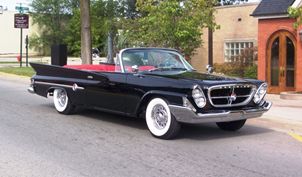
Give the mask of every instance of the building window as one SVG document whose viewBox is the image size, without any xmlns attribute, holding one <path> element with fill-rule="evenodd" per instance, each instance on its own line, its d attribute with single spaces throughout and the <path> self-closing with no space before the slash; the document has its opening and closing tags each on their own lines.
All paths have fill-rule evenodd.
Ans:
<svg viewBox="0 0 302 177">
<path fill-rule="evenodd" d="M 224 59 L 225 57 L 225 62 L 234 62 L 239 61 L 241 56 L 246 50 L 250 49 L 252 50 L 254 46 L 254 43 L 249 41 L 240 42 L 236 41 L 237 42 L 225 42 L 225 54 Z"/>
</svg>

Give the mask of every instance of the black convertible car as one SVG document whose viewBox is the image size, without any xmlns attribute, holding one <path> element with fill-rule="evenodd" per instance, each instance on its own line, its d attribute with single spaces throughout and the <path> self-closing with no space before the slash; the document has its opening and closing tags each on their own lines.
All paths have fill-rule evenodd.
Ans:
<svg viewBox="0 0 302 177">
<path fill-rule="evenodd" d="M 172 49 L 156 48 L 131 48 L 121 50 L 113 63 L 104 63 L 97 65 L 76 65 L 56 66 L 31 63 L 31 66 L 35 69 L 36 73 L 31 79 L 31 84 L 28 91 L 45 97 L 53 95 L 54 107 L 59 113 L 66 114 L 70 114 L 74 112 L 77 107 L 92 108 L 104 111 L 120 114 L 124 116 L 138 117 L 145 118 L 148 128 L 153 136 L 164 139 L 169 139 L 175 137 L 179 131 L 182 123 L 198 124 L 209 122 L 215 122 L 220 129 L 233 131 L 240 129 L 245 123 L 246 119 L 251 118 L 259 117 L 271 108 L 271 103 L 264 100 L 267 88 L 267 84 L 259 80 L 232 78 L 224 76 L 196 72 L 178 51 Z"/>
</svg>

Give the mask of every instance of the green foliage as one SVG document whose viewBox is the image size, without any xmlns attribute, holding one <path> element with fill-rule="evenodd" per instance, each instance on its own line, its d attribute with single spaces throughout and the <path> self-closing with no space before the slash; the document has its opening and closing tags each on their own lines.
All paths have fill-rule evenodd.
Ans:
<svg viewBox="0 0 302 177">
<path fill-rule="evenodd" d="M 80 10 L 79 8 L 75 8 L 74 10 L 73 8 L 73 14 L 71 18 L 66 26 L 66 32 L 67 32 L 63 40 L 64 43 L 67 44 L 68 50 L 69 55 L 78 56 L 80 56 L 81 50 L 81 29 L 80 14 Z"/>
<path fill-rule="evenodd" d="M 252 65 L 254 66 L 250 66 L 245 68 L 244 77 L 247 78 L 257 79 L 257 72 L 258 66 L 256 65 Z"/>
<path fill-rule="evenodd" d="M 107 37 L 110 32 L 117 44 L 118 37 L 117 34 L 120 27 L 120 18 L 130 18 L 135 17 L 137 13 L 135 9 L 135 0 L 124 0 L 120 1 L 114 0 L 96 0 L 91 2 L 91 10 L 90 14 L 91 20 L 92 47 L 100 49 L 102 55 L 106 55 L 104 52 L 107 46 Z M 66 25 L 66 29 L 67 33 L 63 39 L 63 41 L 67 44 L 69 53 L 75 56 L 79 56 L 81 48 L 81 36 L 80 29 L 81 31 L 80 15 L 80 11 L 77 7 L 72 9 L 72 16 Z"/>
<path fill-rule="evenodd" d="M 141 14 L 141 18 L 127 19 L 123 21 L 124 34 L 127 40 L 124 45 L 137 46 L 145 46 L 166 47 L 175 48 L 181 51 L 185 54 L 189 56 L 193 54 L 196 48 L 198 48 L 202 42 L 201 40 L 202 30 L 200 29 L 207 27 L 216 28 L 217 26 L 213 21 L 213 16 L 214 10 L 213 6 L 216 2 L 216 0 L 192 0 L 188 1 L 174 0 L 164 1 L 166 0 L 137 0 L 137 9 Z"/>
<path fill-rule="evenodd" d="M 296 18 L 297 20 L 294 24 L 294 28 L 297 29 L 300 24 L 301 26 L 302 22 L 302 6 L 297 8 L 291 7 L 289 7 L 288 10 L 289 16 L 293 18 Z"/>
<path fill-rule="evenodd" d="M 220 64 L 215 63 L 214 66 L 214 71 L 218 73 L 222 73 L 231 76 L 244 78 L 248 78 L 257 79 L 257 66 L 254 62 L 258 60 L 257 51 L 257 47 L 253 47 L 251 48 L 247 48 L 241 51 L 241 54 L 237 56 L 230 62 L 228 62 Z"/>
<path fill-rule="evenodd" d="M 229 63 L 225 63 L 219 64 L 215 63 L 214 66 L 214 71 L 217 73 L 221 73 L 226 75 L 235 77 L 246 78 L 257 79 L 257 65 L 247 66 L 243 66 L 241 65 L 237 62 L 231 62 Z"/>
<path fill-rule="evenodd" d="M 215 11 L 213 7 L 217 2 L 214 0 L 191 0 L 189 1 L 177 0 L 94 0 L 91 3 L 91 18 L 92 46 L 99 48 L 102 53 L 107 46 L 107 38 L 109 34 L 113 37 L 114 44 L 118 49 L 127 47 L 140 46 L 168 47 L 178 49 L 188 56 L 192 55 L 196 49 L 202 44 L 201 38 L 202 32 L 202 28 L 209 27 L 215 29 L 217 28 L 212 15 Z M 79 56 L 81 45 L 79 0 L 33 0 L 32 5 L 33 12 L 31 14 L 33 18 L 33 22 L 39 26 L 39 34 L 32 35 L 30 38 L 30 46 L 45 54 L 49 53 L 50 45 L 63 43 L 67 44 L 69 53 L 71 55 Z"/>
<path fill-rule="evenodd" d="M 44 51 L 45 54 L 45 49 L 49 49 L 51 45 L 56 44 L 62 44 L 67 33 L 66 28 L 66 24 L 70 18 L 71 14 L 71 9 L 75 6 L 77 6 L 77 0 L 33 0 L 31 5 L 32 9 L 31 15 L 33 18 L 33 24 L 38 24 L 40 33 L 32 37 L 30 45 L 33 48 L 37 48 Z"/>
</svg>

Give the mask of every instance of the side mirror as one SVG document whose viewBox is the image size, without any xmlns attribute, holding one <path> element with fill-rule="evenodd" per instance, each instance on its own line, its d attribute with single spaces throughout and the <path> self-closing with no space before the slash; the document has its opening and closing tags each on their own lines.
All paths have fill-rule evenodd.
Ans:
<svg viewBox="0 0 302 177">
<path fill-rule="evenodd" d="M 132 72 L 135 73 L 137 73 L 139 71 L 139 67 L 136 65 L 134 65 L 130 68 L 132 68 Z"/>
<path fill-rule="evenodd" d="M 211 65 L 206 65 L 207 74 L 208 72 L 209 74 L 213 73 L 214 69 Z"/>
</svg>

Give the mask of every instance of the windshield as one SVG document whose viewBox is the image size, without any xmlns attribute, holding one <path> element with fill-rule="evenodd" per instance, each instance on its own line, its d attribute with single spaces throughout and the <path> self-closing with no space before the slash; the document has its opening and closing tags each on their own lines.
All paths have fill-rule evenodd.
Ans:
<svg viewBox="0 0 302 177">
<path fill-rule="evenodd" d="M 143 71 L 147 71 L 151 72 L 154 71 L 187 70 L 193 70 L 192 66 L 188 63 L 185 60 L 182 56 L 182 55 L 175 51 L 160 49 L 128 49 L 122 53 L 122 59 L 123 65 L 125 72 Z"/>
</svg>

